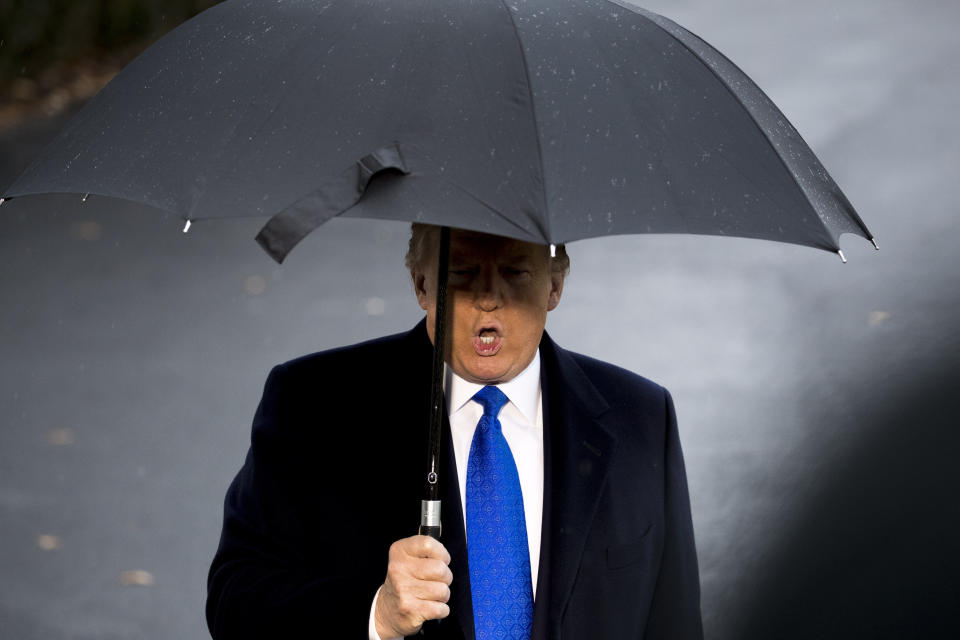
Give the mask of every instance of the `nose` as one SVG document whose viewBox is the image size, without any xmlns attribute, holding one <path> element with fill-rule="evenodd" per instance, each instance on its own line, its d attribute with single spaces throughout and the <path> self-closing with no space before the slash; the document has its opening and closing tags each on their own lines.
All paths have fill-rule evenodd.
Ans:
<svg viewBox="0 0 960 640">
<path fill-rule="evenodd" d="M 481 269 L 474 281 L 474 302 L 476 307 L 483 311 L 492 311 L 502 306 L 503 302 L 502 279 L 497 269 L 493 266 L 488 265 Z"/>
</svg>

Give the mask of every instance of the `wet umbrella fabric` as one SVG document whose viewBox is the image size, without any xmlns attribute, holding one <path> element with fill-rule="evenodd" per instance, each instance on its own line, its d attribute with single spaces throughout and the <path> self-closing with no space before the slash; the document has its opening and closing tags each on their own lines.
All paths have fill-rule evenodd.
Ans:
<svg viewBox="0 0 960 640">
<path fill-rule="evenodd" d="M 837 251 L 841 233 L 871 236 L 847 199 L 787 119 L 744 73 L 705 42 L 662 16 L 609 0 L 276 0 L 226 0 L 177 28 L 136 59 L 81 111 L 34 164 L 3 194 L 6 198 L 51 193 L 74 193 L 131 200 L 174 213 L 189 222 L 205 218 L 270 216 L 256 240 L 279 262 L 318 225 L 337 215 L 430 223 L 444 227 L 442 248 L 452 227 L 556 245 L 587 237 L 634 233 L 691 233 L 763 238 Z M 440 509 L 434 508 L 440 427 L 442 352 L 434 353 L 430 454 L 422 532 L 437 535 Z M 446 287 L 439 287 L 436 342 L 443 345 L 442 303 Z M 439 283 L 445 282 L 446 262 L 441 248 Z"/>
<path fill-rule="evenodd" d="M 466 0 L 290 0 L 278 2 L 227 0 L 179 27 L 141 55 L 92 100 L 4 196 L 50 193 L 93 194 L 138 201 L 192 220 L 227 217 L 272 216 L 258 240 L 279 261 L 314 227 L 337 215 L 425 222 L 554 244 L 600 235 L 652 232 L 677 232 L 765 238 L 836 251 L 842 232 L 871 237 L 851 205 L 786 118 L 746 76 L 715 49 L 671 21 L 638 8 L 603 0 L 470 1 Z"/>
</svg>

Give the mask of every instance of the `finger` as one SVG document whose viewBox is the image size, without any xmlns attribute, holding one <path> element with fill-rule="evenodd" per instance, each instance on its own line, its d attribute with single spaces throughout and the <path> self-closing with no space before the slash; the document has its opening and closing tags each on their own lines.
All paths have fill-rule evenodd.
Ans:
<svg viewBox="0 0 960 640">
<path fill-rule="evenodd" d="M 450 554 L 440 542 L 433 538 L 426 536 L 419 535 L 405 539 L 403 549 L 409 555 L 420 558 L 434 558 L 440 560 L 446 564 L 449 564 L 451 560 Z"/>
<path fill-rule="evenodd" d="M 425 603 L 448 603 L 451 595 L 449 586 L 441 582 L 423 581 L 418 581 L 410 586 L 411 592 L 415 598 Z"/>
<path fill-rule="evenodd" d="M 449 555 L 446 551 L 445 547 L 437 540 L 431 537 L 425 536 L 414 536 L 412 539 L 411 550 L 411 555 L 421 558 L 431 558 L 442 559 Z"/>
<path fill-rule="evenodd" d="M 393 594 L 400 596 L 411 594 L 418 596 L 428 593 L 425 589 L 431 589 L 429 599 L 437 599 L 434 594 L 437 589 L 443 592 L 449 591 L 449 586 L 453 580 L 453 575 L 449 568 L 439 560 L 431 560 L 417 559 L 406 564 L 402 563 L 392 563 L 388 566 L 387 575 L 384 586 Z"/>
<path fill-rule="evenodd" d="M 451 557 L 444 545 L 434 538 L 426 537 L 427 554 L 421 557 L 437 559 L 445 565 L 449 565 L 451 561 Z"/>
<path fill-rule="evenodd" d="M 450 613 L 450 607 L 446 603 L 438 602 L 425 602 L 424 611 L 426 614 L 424 617 L 425 620 L 433 620 L 446 618 Z"/>
<path fill-rule="evenodd" d="M 427 581 L 432 581 L 450 585 L 453 580 L 453 576 L 452 572 L 447 564 L 440 560 L 432 559 L 418 559 L 410 568 L 411 575 L 418 580 Z"/>
<path fill-rule="evenodd" d="M 416 632 L 425 620 L 436 619 L 449 615 L 449 607 L 447 603 L 450 597 L 449 588 L 441 583 L 419 583 L 400 594 L 389 604 L 385 603 L 383 611 L 383 620 L 397 629 L 402 629 L 405 635 Z"/>
<path fill-rule="evenodd" d="M 434 581 L 451 584 L 453 576 L 449 567 L 443 561 L 431 558 L 424 558 L 404 556 L 389 560 L 386 575 L 394 581 L 403 581 L 407 579 L 415 580 Z"/>
</svg>

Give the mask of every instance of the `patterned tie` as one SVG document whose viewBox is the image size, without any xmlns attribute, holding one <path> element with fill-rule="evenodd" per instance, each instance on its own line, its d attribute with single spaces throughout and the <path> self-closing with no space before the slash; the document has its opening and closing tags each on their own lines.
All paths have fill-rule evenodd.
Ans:
<svg viewBox="0 0 960 640">
<path fill-rule="evenodd" d="M 469 570 L 476 636 L 477 640 L 529 640 L 533 617 L 533 598 L 529 554 L 521 489 L 516 465 L 497 417 L 507 398 L 496 386 L 486 386 L 473 397 L 485 409 L 473 437 L 468 460 L 466 492 L 466 520 Z"/>
</svg>

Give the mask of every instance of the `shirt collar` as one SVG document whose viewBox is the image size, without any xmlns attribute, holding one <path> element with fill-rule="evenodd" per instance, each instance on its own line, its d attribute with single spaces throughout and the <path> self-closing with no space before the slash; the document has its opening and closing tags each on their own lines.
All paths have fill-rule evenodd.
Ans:
<svg viewBox="0 0 960 640">
<path fill-rule="evenodd" d="M 519 374 L 509 381 L 496 385 L 531 424 L 535 424 L 539 405 L 540 383 L 540 356 L 538 348 L 531 363 Z M 445 377 L 444 384 L 447 400 L 448 415 L 455 413 L 461 409 L 484 385 L 467 381 L 454 373 L 450 367 L 445 365 Z"/>
</svg>

